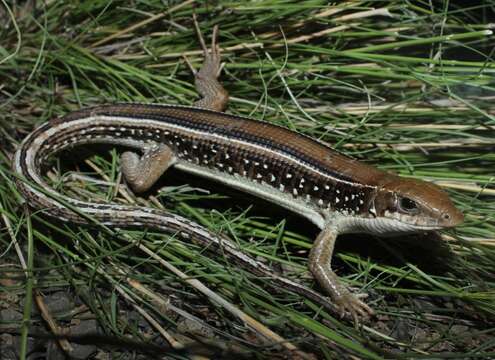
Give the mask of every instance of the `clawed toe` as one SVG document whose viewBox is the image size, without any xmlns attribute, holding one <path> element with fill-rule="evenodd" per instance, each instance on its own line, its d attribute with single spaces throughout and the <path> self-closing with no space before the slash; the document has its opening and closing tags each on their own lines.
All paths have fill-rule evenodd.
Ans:
<svg viewBox="0 0 495 360">
<path fill-rule="evenodd" d="M 203 52 L 204 58 L 203 66 L 199 72 L 193 70 L 193 74 L 197 76 L 211 76 L 216 78 L 220 75 L 222 68 L 220 52 L 220 48 L 217 42 L 219 28 L 217 24 L 213 27 L 211 43 L 210 49 L 207 47 L 204 39 L 198 24 L 196 16 L 193 13 L 193 20 L 196 32 Z M 189 61 L 185 59 L 189 66 L 191 68 Z"/>
<path fill-rule="evenodd" d="M 360 323 L 360 319 L 365 319 L 370 317 L 374 315 L 374 311 L 365 303 L 352 293 L 347 292 L 341 296 L 336 302 L 339 310 L 339 314 L 341 318 L 348 316 L 350 316 L 353 320 L 356 325 Z M 366 297 L 366 294 L 358 294 L 362 297 Z"/>
<path fill-rule="evenodd" d="M 198 93 L 203 97 L 194 103 L 195 106 L 202 108 L 220 112 L 225 110 L 229 97 L 227 92 L 218 80 L 223 67 L 221 62 L 220 49 L 217 43 L 219 29 L 216 24 L 213 28 L 211 43 L 211 48 L 208 50 L 195 15 L 193 13 L 193 21 L 202 50 L 204 57 L 203 63 L 199 71 L 195 71 L 192 67 L 189 61 L 185 58 L 186 62 L 192 70 L 195 77 L 195 85 Z"/>
</svg>

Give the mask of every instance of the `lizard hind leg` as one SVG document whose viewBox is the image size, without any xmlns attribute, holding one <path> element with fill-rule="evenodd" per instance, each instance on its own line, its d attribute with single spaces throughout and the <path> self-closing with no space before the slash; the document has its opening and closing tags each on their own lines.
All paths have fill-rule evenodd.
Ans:
<svg viewBox="0 0 495 360">
<path fill-rule="evenodd" d="M 155 144 L 143 150 L 144 152 L 142 156 L 130 151 L 124 152 L 121 156 L 121 169 L 125 179 L 135 193 L 143 192 L 149 189 L 169 167 L 175 163 L 176 158 L 172 150 L 167 146 L 163 144 Z"/>
<path fill-rule="evenodd" d="M 197 73 L 188 61 L 188 63 L 195 76 L 195 86 L 197 91 L 203 97 L 193 105 L 206 109 L 217 111 L 222 111 L 226 108 L 229 98 L 228 92 L 226 91 L 218 80 L 222 68 L 220 52 L 220 49 L 217 42 L 218 34 L 218 26 L 214 25 L 210 52 L 208 49 L 202 35 L 195 15 L 193 17 L 194 23 L 198 38 L 203 51 L 204 59 L 201 69 Z"/>
</svg>

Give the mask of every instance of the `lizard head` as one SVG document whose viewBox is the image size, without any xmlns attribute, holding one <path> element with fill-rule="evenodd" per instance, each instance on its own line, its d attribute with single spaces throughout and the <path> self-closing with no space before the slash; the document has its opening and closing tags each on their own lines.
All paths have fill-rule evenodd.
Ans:
<svg viewBox="0 0 495 360">
<path fill-rule="evenodd" d="M 388 227 L 393 227 L 386 230 L 397 232 L 412 232 L 426 230 L 431 230 L 454 227 L 463 222 L 464 218 L 463 214 L 454 205 L 447 194 L 439 187 L 435 184 L 419 180 L 404 178 L 391 174 L 387 174 L 380 183 L 374 198 L 370 203 L 370 213 L 377 218 L 384 219 Z"/>
</svg>

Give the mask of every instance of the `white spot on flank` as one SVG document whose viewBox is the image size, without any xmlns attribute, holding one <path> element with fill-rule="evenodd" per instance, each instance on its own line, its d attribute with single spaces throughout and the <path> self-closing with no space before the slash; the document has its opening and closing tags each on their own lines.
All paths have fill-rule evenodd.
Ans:
<svg viewBox="0 0 495 360">
<path fill-rule="evenodd" d="M 355 196 L 354 194 L 351 194 L 351 200 L 354 200 Z"/>
<path fill-rule="evenodd" d="M 270 179 L 271 182 L 275 182 L 276 178 L 273 174 L 270 174 L 271 178 Z"/>
<path fill-rule="evenodd" d="M 256 173 L 256 178 L 259 179 L 263 178 L 262 177 L 262 175 L 258 173 L 257 175 Z"/>
<path fill-rule="evenodd" d="M 335 203 L 337 204 L 341 201 L 340 200 L 337 196 L 335 199 Z"/>
<path fill-rule="evenodd" d="M 318 186 L 314 186 L 313 190 L 316 191 L 320 190 L 319 189 L 319 187 Z"/>
<path fill-rule="evenodd" d="M 279 189 L 279 190 L 284 191 L 285 189 L 285 185 L 284 184 L 280 184 Z"/>
<path fill-rule="evenodd" d="M 323 200 L 321 199 L 319 199 L 318 202 L 319 205 L 323 205 Z"/>
<path fill-rule="evenodd" d="M 263 164 L 263 168 L 266 169 L 268 169 L 268 165 L 267 164 Z"/>
<path fill-rule="evenodd" d="M 359 204 L 363 205 L 364 203 L 364 202 L 361 198 L 359 201 Z"/>
<path fill-rule="evenodd" d="M 291 173 L 287 173 L 286 176 L 287 180 L 288 179 L 292 178 L 292 174 Z"/>
<path fill-rule="evenodd" d="M 336 191 L 337 194 L 340 194 L 340 190 L 338 188 Z"/>
<path fill-rule="evenodd" d="M 244 163 L 247 164 L 251 163 L 250 162 L 248 159 L 244 159 Z"/>
<path fill-rule="evenodd" d="M 329 190 L 330 189 L 329 185 L 326 185 L 324 186 L 325 190 Z"/>
<path fill-rule="evenodd" d="M 298 193 L 297 189 L 294 188 L 293 191 L 293 193 L 296 197 L 298 194 Z"/>
<path fill-rule="evenodd" d="M 349 200 L 348 196 L 345 196 L 344 199 L 346 202 Z"/>
<path fill-rule="evenodd" d="M 227 161 L 230 157 L 231 156 L 227 153 L 225 153 L 225 158 Z"/>
<path fill-rule="evenodd" d="M 228 172 L 232 172 L 233 171 L 233 167 L 231 166 L 228 167 Z"/>
</svg>

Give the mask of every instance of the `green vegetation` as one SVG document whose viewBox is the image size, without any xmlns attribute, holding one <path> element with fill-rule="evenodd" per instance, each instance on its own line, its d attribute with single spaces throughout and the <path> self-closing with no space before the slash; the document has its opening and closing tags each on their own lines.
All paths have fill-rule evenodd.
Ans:
<svg viewBox="0 0 495 360">
<path fill-rule="evenodd" d="M 18 308 L 23 315 L 21 322 L 0 320 L 0 333 L 19 337 L 21 357 L 29 352 L 28 341 L 33 325 L 51 335 L 79 319 L 96 318 L 101 330 L 97 351 L 112 353 L 115 358 L 124 358 L 126 352 L 151 355 L 172 346 L 176 351 L 171 358 L 187 358 L 181 349 L 218 359 L 220 348 L 228 359 L 236 352 L 259 359 L 288 356 L 285 351 L 297 348 L 300 355 L 326 359 L 354 356 L 361 358 L 493 358 L 495 349 L 495 75 L 494 51 L 495 1 L 347 1 L 332 7 L 322 0 L 198 1 L 82 1 L 13 2 L 1 0 L 0 10 L 0 309 Z M 219 23 L 224 69 L 222 80 L 231 97 L 228 112 L 273 122 L 334 145 L 340 151 L 384 169 L 442 184 L 467 218 L 460 228 L 439 234 L 380 239 L 369 236 L 344 236 L 338 243 L 334 266 L 347 284 L 369 295 L 368 301 L 378 315 L 357 328 L 298 295 L 272 289 L 267 280 L 254 277 L 217 253 L 149 231 L 126 231 L 58 224 L 26 209 L 15 187 L 9 161 L 17 145 L 36 125 L 82 107 L 115 102 L 154 102 L 188 105 L 198 99 L 184 56 L 198 69 L 202 59 L 192 21 L 195 12 L 204 35 L 209 38 L 213 26 Z M 100 148 L 73 152 L 48 167 L 47 180 L 64 194 L 92 201 L 127 203 L 169 209 L 231 238 L 247 252 L 301 283 L 316 287 L 307 270 L 307 253 L 318 230 L 294 215 L 218 185 L 172 171 L 148 194 L 136 197 L 121 182 L 118 149 Z M 42 296 L 62 291 L 70 294 L 78 305 L 68 318 L 52 314 L 55 325 L 50 327 L 30 305 L 42 301 Z M 58 343 L 69 354 L 68 344 L 59 339 Z M 194 334 L 193 323 L 201 333 Z"/>
</svg>

